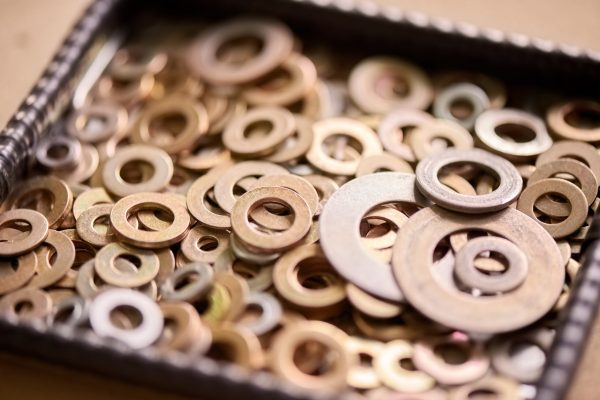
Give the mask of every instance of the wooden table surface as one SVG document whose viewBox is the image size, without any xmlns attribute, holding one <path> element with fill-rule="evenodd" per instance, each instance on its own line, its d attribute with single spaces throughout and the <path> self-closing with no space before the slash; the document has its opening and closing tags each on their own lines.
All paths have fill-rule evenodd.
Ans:
<svg viewBox="0 0 600 400">
<path fill-rule="evenodd" d="M 600 51 L 600 0 L 580 0 L 568 2 L 563 0 L 511 0 L 497 1 L 483 0 L 377 0 L 381 3 L 397 6 L 405 10 L 421 11 L 428 14 L 472 23 L 479 26 L 495 28 L 508 32 L 515 32 Z M 88 0 L 0 0 L 0 56 L 0 127 L 5 124 L 40 74 L 71 25 L 88 3 Z M 0 399 L 49 399 L 74 400 L 84 399 L 142 400 L 167 399 L 180 400 L 185 398 L 97 376 L 7 354 L 0 353 Z M 569 396 L 573 400 L 594 400 L 600 398 L 600 387 L 595 376 L 600 369 L 600 323 L 598 319 Z"/>
</svg>

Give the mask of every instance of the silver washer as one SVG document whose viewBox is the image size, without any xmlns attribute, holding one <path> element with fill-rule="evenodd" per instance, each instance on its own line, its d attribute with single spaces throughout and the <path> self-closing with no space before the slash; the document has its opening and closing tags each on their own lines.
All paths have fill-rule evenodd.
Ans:
<svg viewBox="0 0 600 400">
<path fill-rule="evenodd" d="M 90 307 L 90 323 L 94 332 L 100 336 L 114 338 L 126 344 L 133 349 L 140 349 L 149 346 L 159 338 L 163 330 L 164 320 L 162 313 L 158 305 L 151 299 L 139 292 L 129 289 L 110 289 L 101 293 L 95 298 Z M 129 306 L 134 308 L 140 312 L 142 316 L 142 321 L 138 327 L 131 329 L 121 329 L 113 324 L 110 317 L 112 311 L 120 306 Z"/>
</svg>

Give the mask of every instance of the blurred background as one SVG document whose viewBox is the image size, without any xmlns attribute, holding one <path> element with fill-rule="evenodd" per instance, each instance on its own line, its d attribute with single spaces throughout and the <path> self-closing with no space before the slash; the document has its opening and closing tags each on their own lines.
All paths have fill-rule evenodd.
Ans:
<svg viewBox="0 0 600 400">
<path fill-rule="evenodd" d="M 501 1 L 479 0 L 372 0 L 377 3 L 396 6 L 404 10 L 420 11 L 432 16 L 444 17 L 456 21 L 468 22 L 480 26 L 547 39 L 600 52 L 600 0 L 505 0 Z M 71 26 L 90 1 L 86 0 L 0 0 L 0 94 L 0 126 L 4 126 L 42 71 Z M 182 398 L 87 374 L 17 357 L 0 352 L 0 374 L 2 381 L 0 388 L 0 399 L 100 399 L 178 399 Z M 596 372 L 600 367 L 600 323 L 596 327 L 569 398 L 580 400 L 597 399 L 600 391 L 596 382 Z"/>
</svg>

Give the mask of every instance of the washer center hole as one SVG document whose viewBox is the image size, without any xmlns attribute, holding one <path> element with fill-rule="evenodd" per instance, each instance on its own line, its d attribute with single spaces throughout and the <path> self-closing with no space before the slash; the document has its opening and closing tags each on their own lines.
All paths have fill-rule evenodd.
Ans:
<svg viewBox="0 0 600 400">
<path fill-rule="evenodd" d="M 22 240 L 26 238 L 29 235 L 33 228 L 27 221 L 19 220 L 11 220 L 7 221 L 0 225 L 0 242 L 12 242 Z"/>
<path fill-rule="evenodd" d="M 129 262 L 127 263 L 134 266 L 136 270 L 140 268 L 142 264 L 141 259 L 138 257 L 132 254 L 122 254 L 117 257 L 117 260 L 123 260 Z M 120 272 L 125 273 L 129 273 L 131 272 L 121 271 Z M 118 265 L 116 261 L 114 265 Z"/>
<path fill-rule="evenodd" d="M 293 356 L 293 361 L 297 368 L 305 374 L 313 376 L 322 376 L 335 369 L 340 360 L 338 354 L 332 351 L 325 345 L 315 340 L 306 340 L 295 348 Z"/>
<path fill-rule="evenodd" d="M 201 251 L 208 252 L 215 250 L 219 246 L 219 242 L 216 237 L 210 236 L 207 236 L 200 238 L 197 243 L 197 246 Z"/>
<path fill-rule="evenodd" d="M 584 107 L 580 107 L 572 110 L 565 115 L 565 122 L 570 125 L 576 128 L 583 129 L 595 129 L 600 127 L 600 109 L 590 108 Z"/>
<path fill-rule="evenodd" d="M 273 131 L 274 127 L 273 123 L 269 121 L 265 120 L 256 121 L 251 123 L 244 129 L 243 134 L 244 138 L 252 140 L 262 140 L 266 136 Z"/>
<path fill-rule="evenodd" d="M 474 263 L 475 269 L 485 275 L 492 276 L 501 275 L 507 272 L 510 266 L 508 259 L 500 252 L 492 251 L 487 252 L 483 252 L 478 255 Z"/>
<path fill-rule="evenodd" d="M 444 181 L 442 184 L 451 190 L 464 195 L 472 195 L 474 191 L 476 195 L 483 195 L 491 193 L 498 188 L 500 184 L 500 180 L 497 174 L 492 170 L 482 165 L 471 163 L 460 162 L 458 163 L 450 163 L 439 170 L 437 178 Z M 445 180 L 444 177 L 451 178 L 453 174 L 458 176 L 449 181 Z M 465 187 L 466 184 L 471 187 Z"/>
<path fill-rule="evenodd" d="M 454 343 L 442 343 L 434 346 L 434 353 L 440 358 L 447 364 L 452 365 L 459 365 L 463 364 L 469 360 L 469 355 L 468 348 L 464 346 Z"/>
<path fill-rule="evenodd" d="M 465 119 L 469 117 L 473 114 L 475 110 L 472 102 L 465 98 L 457 98 L 452 101 L 449 107 L 449 112 L 450 110 L 451 115 L 460 120 Z"/>
<path fill-rule="evenodd" d="M 26 299 L 17 302 L 14 306 L 14 310 L 17 315 L 25 315 L 33 311 L 34 309 L 34 305 L 30 300 Z"/>
<path fill-rule="evenodd" d="M 390 71 L 385 71 L 375 83 L 375 92 L 381 96 L 387 98 L 399 97 L 402 98 L 407 97 L 411 92 L 408 80 L 400 74 Z"/>
<path fill-rule="evenodd" d="M 401 369 L 412 372 L 417 371 L 417 369 L 412 360 L 412 358 L 408 357 L 404 357 L 400 359 L 399 358 L 398 363 Z"/>
<path fill-rule="evenodd" d="M 312 257 L 300 261 L 296 267 L 296 271 L 300 285 L 305 288 L 311 290 L 320 290 L 325 289 L 335 284 L 339 279 L 328 262 L 319 257 Z"/>
<path fill-rule="evenodd" d="M 347 135 L 341 134 L 337 134 L 331 135 L 324 140 L 321 145 L 323 152 L 329 157 L 339 161 L 348 162 L 354 162 L 359 160 L 363 151 L 363 147 L 359 141 Z"/>
<path fill-rule="evenodd" d="M 62 143 L 57 143 L 49 146 L 47 150 L 47 156 L 52 159 L 55 160 L 59 160 L 65 158 L 69 153 L 69 147 L 66 145 Z"/>
<path fill-rule="evenodd" d="M 468 393 L 467 399 L 472 400 L 494 400 L 498 399 L 498 393 L 494 390 L 490 388 L 477 388 Z"/>
<path fill-rule="evenodd" d="M 141 325 L 143 320 L 143 316 L 140 311 L 136 308 L 128 305 L 119 305 L 111 310 L 109 317 L 112 324 L 118 328 L 128 330 L 135 329 Z"/>
<path fill-rule="evenodd" d="M 240 66 L 247 62 L 263 51 L 264 43 L 259 37 L 253 36 L 237 36 L 231 38 L 223 43 L 216 51 L 216 60 L 237 66 Z"/>
<path fill-rule="evenodd" d="M 519 143 L 526 143 L 532 141 L 536 138 L 536 134 L 534 130 L 527 126 L 521 124 L 511 123 L 505 123 L 499 125 L 495 127 L 495 131 L 498 136 L 505 140 L 514 142 Z"/>
<path fill-rule="evenodd" d="M 141 160 L 133 160 L 124 164 L 120 170 L 119 173 L 120 178 L 125 182 L 129 184 L 139 184 L 148 181 L 154 174 L 154 167 L 149 162 Z"/>
<path fill-rule="evenodd" d="M 149 127 L 149 131 L 154 141 L 158 145 L 171 143 L 174 139 L 174 137 L 181 133 L 187 127 L 187 119 L 181 112 L 173 111 L 168 111 L 153 118 L 150 122 Z"/>
</svg>

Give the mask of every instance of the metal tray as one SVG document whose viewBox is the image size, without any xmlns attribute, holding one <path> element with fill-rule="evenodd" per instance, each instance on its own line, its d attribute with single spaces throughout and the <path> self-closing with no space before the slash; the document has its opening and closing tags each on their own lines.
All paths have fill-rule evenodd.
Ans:
<svg viewBox="0 0 600 400">
<path fill-rule="evenodd" d="M 0 134 L 0 199 L 4 198 L 30 164 L 35 146 L 56 120 L 68 107 L 77 83 L 105 42 L 117 32 L 126 32 L 132 25 L 158 19 L 199 17 L 210 20 L 237 14 L 268 14 L 282 19 L 301 35 L 308 35 L 321 42 L 369 53 L 395 54 L 428 66 L 469 69 L 487 72 L 513 84 L 534 85 L 572 95 L 594 96 L 593 90 L 600 87 L 600 54 L 529 37 L 509 34 L 412 12 L 405 13 L 395 8 L 381 7 L 370 1 L 334 0 L 223 0 L 219 2 L 195 0 L 173 0 L 167 3 L 156 0 L 95 0 L 73 28 L 28 96 Z M 289 399 L 320 398 L 318 394 L 302 392 L 265 372 L 249 372 L 235 366 L 206 359 L 192 360 L 180 355 L 159 356 L 151 350 L 133 351 L 118 343 L 64 330 L 0 319 L 0 349 L 42 359 L 173 392 L 207 399 L 214 398 Z M 583 246 L 582 266 L 568 305 L 563 311 L 555 341 L 550 351 L 543 375 L 537 385 L 536 400 L 561 399 L 565 396 L 594 321 L 600 298 L 600 217 L 596 217 Z M 352 395 L 339 393 L 338 398 Z"/>
</svg>

